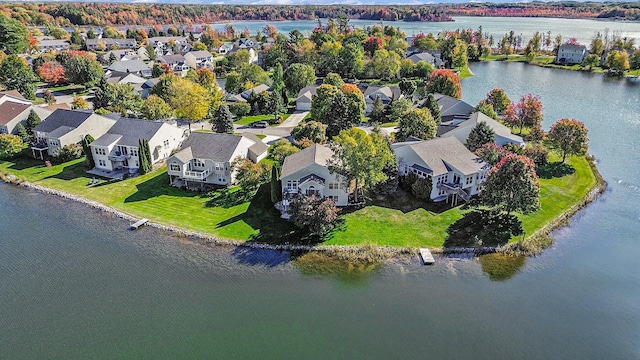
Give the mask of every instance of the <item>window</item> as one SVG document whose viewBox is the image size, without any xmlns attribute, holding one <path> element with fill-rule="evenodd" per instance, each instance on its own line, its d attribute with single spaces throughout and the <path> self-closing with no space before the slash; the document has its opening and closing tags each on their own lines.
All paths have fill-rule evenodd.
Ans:
<svg viewBox="0 0 640 360">
<path fill-rule="evenodd" d="M 131 155 L 135 157 L 139 156 L 138 155 L 138 149 L 136 148 L 132 148 L 131 151 Z"/>
<path fill-rule="evenodd" d="M 98 162 L 99 166 L 104 167 L 106 166 L 106 164 L 105 160 L 100 159 L 99 161 L 98 159 Z"/>
<path fill-rule="evenodd" d="M 467 176 L 465 180 L 465 185 L 469 185 L 470 184 L 473 182 L 473 176 Z"/>
<path fill-rule="evenodd" d="M 219 182 L 224 182 L 222 183 L 226 182 L 226 178 L 223 176 L 219 176 L 218 179 Z"/>
<path fill-rule="evenodd" d="M 1 129 L 0 127 L 0 133 L 3 134 L 7 134 L 8 132 L 6 127 L 4 125 Z"/>
<path fill-rule="evenodd" d="M 297 180 L 288 180 L 287 183 L 287 189 L 292 190 L 298 189 L 297 188 L 298 184 Z"/>
<path fill-rule="evenodd" d="M 338 196 L 334 196 L 330 195 L 326 197 L 328 198 L 326 199 L 333 200 L 336 204 L 339 200 L 339 197 Z"/>
<path fill-rule="evenodd" d="M 341 188 L 339 181 L 338 183 L 334 183 L 330 182 L 329 185 L 329 189 L 334 190 L 340 189 L 340 186 Z"/>
<path fill-rule="evenodd" d="M 169 147 L 169 140 L 164 140 L 163 144 L 164 144 L 165 149 Z"/>
<path fill-rule="evenodd" d="M 181 168 L 179 164 L 175 163 L 171 163 L 170 166 L 170 170 L 173 171 L 181 171 Z"/>
<path fill-rule="evenodd" d="M 193 159 L 192 162 L 195 168 L 196 167 L 203 167 L 205 166 L 204 162 L 199 159 Z"/>
</svg>

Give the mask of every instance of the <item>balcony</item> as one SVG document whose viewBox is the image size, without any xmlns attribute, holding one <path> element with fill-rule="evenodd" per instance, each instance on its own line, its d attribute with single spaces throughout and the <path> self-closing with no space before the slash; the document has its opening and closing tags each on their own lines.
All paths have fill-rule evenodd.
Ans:
<svg viewBox="0 0 640 360">
<path fill-rule="evenodd" d="M 203 180 L 207 178 L 211 173 L 211 169 L 206 169 L 202 170 L 195 170 L 185 171 L 183 178 L 187 179 L 198 180 Z"/>
<path fill-rule="evenodd" d="M 45 142 L 40 142 L 38 143 L 33 145 L 30 147 L 34 150 L 38 150 L 41 151 L 48 150 L 48 144 Z"/>
<path fill-rule="evenodd" d="M 111 161 L 115 161 L 119 162 L 127 160 L 131 158 L 131 155 L 127 154 L 123 154 L 120 152 L 115 152 L 112 156 L 111 153 L 108 157 L 109 160 Z"/>
</svg>

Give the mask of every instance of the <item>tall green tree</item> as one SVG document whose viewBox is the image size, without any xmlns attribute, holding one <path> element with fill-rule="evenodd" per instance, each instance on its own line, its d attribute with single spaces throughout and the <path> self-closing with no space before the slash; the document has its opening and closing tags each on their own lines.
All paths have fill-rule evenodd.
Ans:
<svg viewBox="0 0 640 360">
<path fill-rule="evenodd" d="M 87 134 L 82 140 L 82 147 L 86 158 L 85 162 L 87 166 L 88 169 L 93 169 L 95 166 L 95 161 L 91 150 L 90 145 L 95 139 L 89 134 Z"/>
<path fill-rule="evenodd" d="M 62 63 L 64 68 L 66 77 L 69 82 L 75 84 L 84 85 L 89 87 L 98 82 L 103 76 L 103 69 L 99 62 L 87 55 L 74 55 Z"/>
<path fill-rule="evenodd" d="M 272 85 L 271 87 L 272 91 L 278 94 L 281 94 L 284 87 L 283 69 L 281 64 L 279 62 L 275 67 L 273 71 L 272 78 Z"/>
<path fill-rule="evenodd" d="M 486 123 L 480 120 L 476 125 L 471 131 L 469 135 L 464 144 L 471 152 L 474 152 L 485 144 L 495 142 L 495 133 L 491 127 Z"/>
<path fill-rule="evenodd" d="M 411 97 L 416 90 L 417 88 L 415 81 L 408 79 L 403 78 L 400 82 L 399 85 L 400 90 L 402 94 L 406 97 Z"/>
<path fill-rule="evenodd" d="M 274 204 L 282 200 L 282 190 L 280 178 L 280 169 L 278 165 L 273 165 L 271 171 L 270 191 L 271 196 L 271 200 Z"/>
<path fill-rule="evenodd" d="M 480 198 L 482 205 L 496 208 L 505 211 L 509 214 L 512 212 L 518 212 L 526 214 L 536 211 L 540 208 L 540 185 L 535 170 L 535 165 L 532 160 L 522 155 L 509 154 L 505 157 L 488 173 L 486 181 L 483 186 Z"/>
<path fill-rule="evenodd" d="M 309 65 L 305 64 L 298 63 L 294 63 L 287 68 L 284 73 L 283 76 L 284 83 L 289 94 L 293 96 L 297 96 L 301 89 L 307 86 L 314 84 L 316 80 L 315 71 L 313 67 Z"/>
<path fill-rule="evenodd" d="M 30 111 L 25 123 L 25 128 L 28 134 L 32 139 L 34 135 L 33 129 L 42 122 L 42 121 L 38 114 L 32 109 Z"/>
<path fill-rule="evenodd" d="M 334 100 L 339 91 L 334 85 L 324 84 L 319 86 L 316 90 L 316 95 L 312 99 L 311 109 L 310 113 L 312 118 L 325 124 L 328 124 L 329 122 L 328 114 L 330 113 Z"/>
<path fill-rule="evenodd" d="M 94 109 L 108 108 L 113 100 L 111 97 L 112 93 L 109 90 L 109 85 L 105 77 L 101 77 L 94 92 L 94 96 L 92 101 Z"/>
<path fill-rule="evenodd" d="M 229 110 L 226 104 L 222 104 L 215 110 L 212 123 L 215 133 L 222 133 L 233 134 L 233 116 Z"/>
<path fill-rule="evenodd" d="M 171 107 L 161 98 L 155 95 L 151 95 L 143 101 L 141 106 L 140 111 L 142 118 L 149 120 L 164 120 L 169 119 L 173 117 L 173 111 Z"/>
<path fill-rule="evenodd" d="M 488 93 L 486 99 L 488 103 L 492 105 L 493 109 L 501 116 L 511 103 L 511 101 L 503 89 L 499 88 L 494 88 Z"/>
<path fill-rule="evenodd" d="M 31 99 L 35 99 L 36 84 L 38 80 L 33 72 L 24 59 L 12 54 L 5 58 L 0 65 L 0 84 L 7 90 L 16 90 L 22 94 L 26 98 Z"/>
<path fill-rule="evenodd" d="M 437 132 L 437 125 L 428 109 L 420 108 L 416 109 L 412 109 L 405 113 L 400 119 L 398 127 L 398 131 L 396 134 L 396 139 L 401 142 L 405 141 L 408 137 L 413 136 L 424 140 L 428 140 L 434 138 Z"/>
<path fill-rule="evenodd" d="M 588 139 L 587 135 L 588 131 L 583 122 L 573 119 L 563 118 L 553 124 L 546 138 L 547 144 L 550 148 L 562 153 L 562 163 L 566 160 L 567 155 L 582 155 L 586 154 L 588 147 Z"/>
<path fill-rule="evenodd" d="M 139 143 L 138 147 L 139 147 L 138 153 L 139 159 L 139 174 L 143 175 L 151 172 L 153 164 L 152 162 L 151 153 L 149 145 L 148 140 L 144 139 L 139 139 Z"/>
<path fill-rule="evenodd" d="M 4 14 L 0 14 L 0 50 L 9 55 L 25 53 L 24 52 L 29 45 L 29 33 L 27 27 L 17 20 L 6 16 Z"/>
<path fill-rule="evenodd" d="M 382 100 L 381 100 L 380 96 L 376 96 L 376 97 L 372 105 L 371 111 L 369 115 L 369 122 L 375 124 L 380 124 L 386 122 L 386 110 Z"/>
<path fill-rule="evenodd" d="M 486 99 L 482 99 L 474 109 L 475 112 L 480 112 L 484 114 L 493 119 L 498 119 L 498 117 L 492 105 L 488 103 Z"/>
<path fill-rule="evenodd" d="M 426 98 L 422 105 L 422 107 L 428 109 L 437 125 L 441 123 L 441 112 L 440 107 L 433 93 L 429 93 Z"/>
</svg>

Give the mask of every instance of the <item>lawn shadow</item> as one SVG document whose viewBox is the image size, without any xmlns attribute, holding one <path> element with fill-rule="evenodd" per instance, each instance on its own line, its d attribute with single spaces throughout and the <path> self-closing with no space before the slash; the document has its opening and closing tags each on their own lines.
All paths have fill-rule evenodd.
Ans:
<svg viewBox="0 0 640 360">
<path fill-rule="evenodd" d="M 68 181 L 70 180 L 74 180 L 85 177 L 88 178 L 89 175 L 85 172 L 84 162 L 79 162 L 74 164 L 64 166 L 62 171 L 54 175 L 49 176 L 46 178 L 54 178 Z"/>
<path fill-rule="evenodd" d="M 450 225 L 447 229 L 447 236 L 443 245 L 444 248 L 461 247 L 496 247 L 506 244 L 512 237 L 523 233 L 522 223 L 515 215 L 511 214 L 507 215 L 498 211 L 490 210 L 474 210 L 467 213 L 460 219 Z"/>
<path fill-rule="evenodd" d="M 46 169 L 46 164 L 44 160 L 36 159 L 33 158 L 25 152 L 27 150 L 24 150 L 23 153 L 13 159 L 5 160 L 7 162 L 14 163 L 8 167 L 14 170 L 23 170 L 33 168 L 41 168 Z"/>
<path fill-rule="evenodd" d="M 232 191 L 227 187 L 226 187 L 209 192 L 205 195 L 211 198 L 206 202 L 206 207 L 215 207 L 230 208 L 244 203 L 249 201 L 255 197 L 255 193 L 242 191 L 243 190 Z"/>
<path fill-rule="evenodd" d="M 566 175 L 570 175 L 575 173 L 575 169 L 572 165 L 558 161 L 559 162 L 551 162 L 543 166 L 536 166 L 536 172 L 539 177 L 545 179 L 557 178 L 562 177 Z"/>
<path fill-rule="evenodd" d="M 141 183 L 136 185 L 137 191 L 133 194 L 127 197 L 124 201 L 124 203 L 128 203 L 148 200 L 148 199 L 164 195 L 168 195 L 178 197 L 197 197 L 201 195 L 182 190 L 175 187 L 170 186 L 168 177 L 167 177 L 166 172 L 160 172 L 153 177 Z"/>
<path fill-rule="evenodd" d="M 274 267 L 289 262 L 291 258 L 289 251 L 281 251 L 261 249 L 256 249 L 248 247 L 242 247 L 238 246 L 232 251 L 232 255 L 237 259 L 240 264 L 253 266 L 258 265 L 262 265 L 270 267 Z"/>
<path fill-rule="evenodd" d="M 374 205 L 380 207 L 398 210 L 405 214 L 418 209 L 423 209 L 431 213 L 436 214 L 443 213 L 454 208 L 450 205 L 445 203 L 444 201 L 438 202 L 427 201 L 417 198 L 410 193 L 398 187 L 397 191 L 386 195 L 372 196 L 370 205 Z"/>
</svg>

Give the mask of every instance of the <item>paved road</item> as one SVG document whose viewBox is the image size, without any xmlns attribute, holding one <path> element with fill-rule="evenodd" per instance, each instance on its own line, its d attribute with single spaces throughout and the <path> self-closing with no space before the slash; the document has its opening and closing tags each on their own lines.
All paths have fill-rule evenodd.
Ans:
<svg viewBox="0 0 640 360">
<path fill-rule="evenodd" d="M 278 126 L 281 127 L 290 127 L 292 128 L 298 125 L 299 122 L 303 120 L 306 115 L 310 112 L 307 111 L 296 111 L 288 117 L 283 123 Z"/>
</svg>

